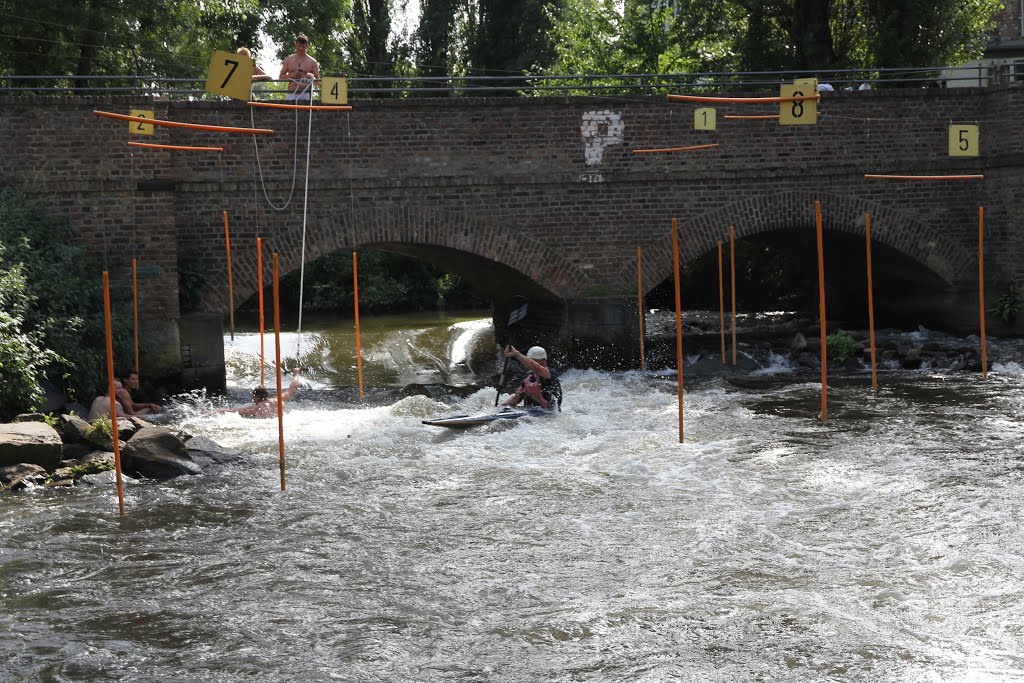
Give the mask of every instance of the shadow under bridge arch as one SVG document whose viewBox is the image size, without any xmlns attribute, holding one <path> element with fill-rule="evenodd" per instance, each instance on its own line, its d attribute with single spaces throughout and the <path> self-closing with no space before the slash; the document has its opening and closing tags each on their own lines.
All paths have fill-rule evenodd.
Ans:
<svg viewBox="0 0 1024 683">
<path fill-rule="evenodd" d="M 383 242 L 364 243 L 360 248 L 390 252 L 427 262 L 436 268 L 457 276 L 467 285 L 484 298 L 491 299 L 496 341 L 500 343 L 511 341 L 520 345 L 554 339 L 564 322 L 564 303 L 560 296 L 511 266 L 463 250 L 436 245 Z M 510 337 L 507 326 L 511 312 L 520 302 L 519 297 L 525 297 L 529 311 L 514 335 Z"/>
</svg>

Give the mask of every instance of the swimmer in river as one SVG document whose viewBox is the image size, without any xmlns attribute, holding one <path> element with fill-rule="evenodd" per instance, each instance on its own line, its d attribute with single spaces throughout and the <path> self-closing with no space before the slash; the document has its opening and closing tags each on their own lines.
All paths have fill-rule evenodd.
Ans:
<svg viewBox="0 0 1024 683">
<path fill-rule="evenodd" d="M 277 417 L 278 401 L 282 403 L 291 398 L 299 388 L 301 368 L 296 367 L 291 370 L 293 379 L 288 388 L 283 391 L 278 398 L 271 398 L 267 389 L 263 385 L 256 388 L 252 391 L 253 404 L 236 408 L 229 408 L 221 409 L 208 414 L 219 414 L 227 412 L 235 412 L 244 417 L 261 418 L 263 419 Z"/>
</svg>

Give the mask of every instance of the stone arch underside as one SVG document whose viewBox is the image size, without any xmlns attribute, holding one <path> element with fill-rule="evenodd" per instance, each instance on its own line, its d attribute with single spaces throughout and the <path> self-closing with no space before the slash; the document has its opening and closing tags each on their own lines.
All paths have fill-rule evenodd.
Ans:
<svg viewBox="0 0 1024 683">
<path fill-rule="evenodd" d="M 692 260 L 717 249 L 718 241 L 728 244 L 729 226 L 733 224 L 737 239 L 761 233 L 807 226 L 813 231 L 815 222 L 814 207 L 815 199 L 822 202 L 823 232 L 842 232 L 863 238 L 865 231 L 865 213 L 872 215 L 872 241 L 889 246 L 928 269 L 949 286 L 968 277 L 977 263 L 976 256 L 941 231 L 922 223 L 909 214 L 860 197 L 819 193 L 794 191 L 747 197 L 704 214 L 679 221 L 681 262 Z M 666 244 L 656 246 L 645 256 L 646 288 L 650 289 L 672 276 L 672 245 L 665 240 Z"/>
<path fill-rule="evenodd" d="M 580 289 L 587 278 L 576 265 L 534 240 L 518 240 L 516 227 L 491 222 L 456 212 L 428 208 L 399 207 L 307 216 L 304 262 L 308 263 L 337 251 L 373 247 L 421 258 L 471 278 L 471 284 L 495 298 L 523 294 L 563 300 Z M 279 277 L 284 276 L 302 266 L 302 230 L 299 226 L 283 232 L 267 242 L 264 255 L 264 284 L 270 285 L 271 251 L 279 251 Z M 233 254 L 234 303 L 236 308 L 256 293 L 257 270 L 256 254 L 250 250 Z M 205 310 L 216 311 L 225 309 L 223 292 L 227 289 L 226 274 L 210 277 L 203 299 Z M 514 278 L 511 284 L 521 291 L 506 292 L 501 286 L 505 277 Z"/>
</svg>

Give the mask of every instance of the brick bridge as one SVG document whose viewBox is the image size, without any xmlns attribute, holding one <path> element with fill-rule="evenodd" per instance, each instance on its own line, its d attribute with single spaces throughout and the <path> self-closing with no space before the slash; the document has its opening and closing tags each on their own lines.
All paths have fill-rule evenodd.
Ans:
<svg viewBox="0 0 1024 683">
<path fill-rule="evenodd" d="M 644 281 L 648 291 L 672 277 L 671 218 L 678 217 L 684 262 L 709 256 L 734 224 L 738 240 L 786 233 L 814 244 L 814 200 L 823 202 L 830 298 L 864 299 L 862 275 L 848 264 L 863 260 L 864 213 L 872 214 L 876 275 L 891 278 L 876 295 L 883 316 L 969 329 L 976 322 L 978 206 L 986 206 L 987 271 L 994 289 L 996 278 L 1024 277 L 1024 236 L 1015 228 L 1018 199 L 1024 190 L 1024 88 L 1009 86 L 983 89 L 898 89 L 824 94 L 818 126 L 780 126 L 774 121 L 725 120 L 727 114 L 773 113 L 772 105 L 717 105 L 718 127 L 713 131 L 693 130 L 694 105 L 667 102 L 664 97 L 519 97 L 357 101 L 354 111 L 308 114 L 248 107 L 238 102 L 186 102 L 133 98 L 0 98 L 0 127 L 7 150 L 0 161 L 0 182 L 17 186 L 69 219 L 84 241 L 106 254 L 114 283 L 130 284 L 130 258 L 138 255 L 143 306 L 143 369 L 149 377 L 181 374 L 185 332 L 178 304 L 177 251 L 188 247 L 203 260 L 208 277 L 202 297 L 204 310 L 224 316 L 228 308 L 222 210 L 231 214 L 235 307 L 256 292 L 256 235 L 266 238 L 266 253 L 279 252 L 281 274 L 300 267 L 307 152 L 309 176 L 305 231 L 307 262 L 336 251 L 377 248 L 413 255 L 457 273 L 495 301 L 495 323 L 503 324 L 510 294 L 530 296 L 532 337 L 554 348 L 565 363 L 600 365 L 598 349 L 636 355 L 636 247 L 644 248 Z M 275 130 L 271 136 L 253 137 L 157 127 L 153 137 L 128 136 L 128 123 L 93 117 L 93 109 L 126 113 L 130 108 L 154 110 L 158 119 Z M 980 125 L 979 158 L 949 157 L 947 144 L 949 123 Z M 984 181 L 940 182 L 866 180 L 863 174 L 985 174 Z M 224 146 L 223 155 L 141 150 L 125 146 L 127 141 Z M 673 154 L 633 154 L 632 150 L 713 143 L 718 148 Z"/>
</svg>

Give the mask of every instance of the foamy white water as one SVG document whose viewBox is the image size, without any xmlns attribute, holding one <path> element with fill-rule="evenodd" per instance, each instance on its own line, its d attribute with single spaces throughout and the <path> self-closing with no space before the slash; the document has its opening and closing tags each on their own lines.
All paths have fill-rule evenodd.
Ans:
<svg viewBox="0 0 1024 683">
<path fill-rule="evenodd" d="M 688 378 L 683 443 L 679 443 L 675 377 L 671 373 L 570 370 L 563 376 L 566 398 L 562 414 L 456 432 L 420 424 L 425 417 L 493 409 L 494 390 L 481 389 L 465 395 L 379 395 L 363 402 L 335 384 L 299 392 L 285 416 L 287 489 L 280 491 L 276 420 L 247 421 L 235 415 L 202 416 L 205 406 L 177 408 L 176 426 L 240 449 L 249 462 L 218 474 L 129 487 L 127 519 L 119 521 L 114 491 L 79 490 L 0 498 L 0 679 L 52 680 L 499 681 L 1024 681 L 1024 539 L 1021 534 L 1023 375 L 993 370 L 985 384 L 974 374 L 886 373 L 876 394 L 863 372 L 830 381 L 829 422 L 819 424 L 820 388 L 813 377 Z M 427 352 L 444 357 L 454 332 Z"/>
</svg>

